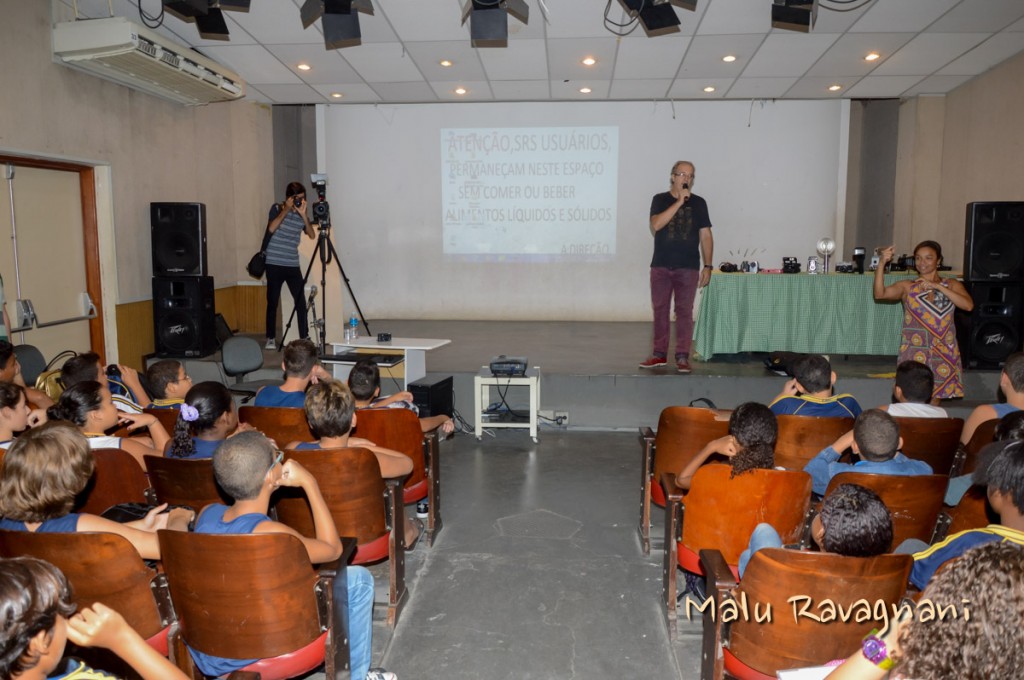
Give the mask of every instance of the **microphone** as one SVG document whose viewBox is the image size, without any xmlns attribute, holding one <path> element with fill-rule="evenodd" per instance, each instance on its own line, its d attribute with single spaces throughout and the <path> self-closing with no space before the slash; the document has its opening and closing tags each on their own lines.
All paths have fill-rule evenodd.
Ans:
<svg viewBox="0 0 1024 680">
<path fill-rule="evenodd" d="M 689 184 L 684 182 L 682 186 L 683 189 L 689 190 L 690 187 Z M 684 200 L 684 207 L 689 201 L 691 196 L 687 196 Z"/>
<path fill-rule="evenodd" d="M 311 287 L 310 294 L 306 304 L 307 307 L 311 307 L 316 296 L 318 291 L 317 287 L 314 283 Z"/>
</svg>

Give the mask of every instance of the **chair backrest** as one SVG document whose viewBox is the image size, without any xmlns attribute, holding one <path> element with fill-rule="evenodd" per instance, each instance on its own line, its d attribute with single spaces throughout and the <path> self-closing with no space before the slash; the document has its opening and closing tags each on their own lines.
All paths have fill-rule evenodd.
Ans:
<svg viewBox="0 0 1024 680">
<path fill-rule="evenodd" d="M 409 488 L 422 482 L 426 476 L 425 460 L 423 448 L 424 444 L 424 435 L 417 416 L 412 411 L 403 408 L 385 409 L 361 409 L 356 412 L 356 425 L 355 434 L 372 442 L 378 446 L 400 452 L 410 457 L 413 462 L 413 469 L 403 487 Z"/>
<path fill-rule="evenodd" d="M 241 406 L 239 410 L 239 420 L 252 426 L 274 440 L 279 447 L 283 447 L 294 441 L 312 442 L 315 438 L 309 428 L 304 409 L 300 408 L 276 407 Z"/>
<path fill-rule="evenodd" d="M 80 609 L 100 602 L 118 611 L 135 631 L 145 638 L 151 638 L 174 620 L 174 611 L 168 602 L 162 615 L 150 584 L 156 574 L 146 566 L 138 553 L 128 540 L 116 534 L 100 533 L 37 533 L 0 530 L 0 556 L 9 557 L 30 555 L 49 562 L 61 569 L 73 587 L 75 599 Z"/>
<path fill-rule="evenodd" d="M 242 378 L 246 374 L 262 368 L 263 364 L 263 352 L 258 342 L 252 338 L 244 336 L 233 336 L 225 340 L 221 348 L 223 369 L 228 376 Z"/>
<path fill-rule="evenodd" d="M 778 427 L 778 436 L 775 452 L 775 465 L 792 470 L 802 470 L 805 465 L 821 451 L 835 442 L 839 437 L 853 428 L 854 420 L 850 418 L 789 415 L 781 415 L 777 417 Z"/>
<path fill-rule="evenodd" d="M 216 483 L 211 459 L 202 459 L 192 460 L 151 456 L 145 456 L 150 481 L 158 502 L 174 505 L 186 505 L 194 508 L 197 512 L 207 505 L 215 503 L 223 503 L 228 504 L 232 502 L 220 489 Z"/>
<path fill-rule="evenodd" d="M 297 461 L 314 476 L 341 536 L 355 537 L 358 545 L 363 545 L 387 533 L 385 499 L 385 486 L 376 457 L 370 450 L 363 448 L 320 450 L 287 450 L 286 457 Z M 308 537 L 315 537 L 312 514 L 305 494 L 299 489 L 283 487 L 276 492 L 276 506 L 278 520 Z"/>
<path fill-rule="evenodd" d="M 728 419 L 720 416 L 716 410 L 683 406 L 668 406 L 661 411 L 656 433 L 653 478 L 657 484 L 664 472 L 678 473 L 709 441 L 728 435 Z"/>
<path fill-rule="evenodd" d="M 174 408 L 148 408 L 144 409 L 144 413 L 154 415 L 168 433 L 173 437 L 173 433 L 175 428 L 180 410 L 176 407 Z"/>
<path fill-rule="evenodd" d="M 979 453 L 984 446 L 994 441 L 996 426 L 997 428 L 1000 419 L 993 419 L 983 422 L 976 428 L 969 441 L 965 446 L 966 456 L 961 474 L 965 474 L 972 473 L 977 467 L 979 460 Z"/>
<path fill-rule="evenodd" d="M 978 529 L 994 523 L 1000 523 L 1000 517 L 992 508 L 988 501 L 987 488 L 982 485 L 972 485 L 964 494 L 956 506 L 948 510 L 951 522 L 945 535 L 949 536 L 969 529 Z"/>
<path fill-rule="evenodd" d="M 268 658 L 295 651 L 315 640 L 321 633 L 315 589 L 317 578 L 302 544 L 295 536 L 284 534 L 216 535 L 162 530 L 158 532 L 163 566 L 181 623 L 181 636 L 192 647 L 205 653 L 228 658 Z"/>
<path fill-rule="evenodd" d="M 880 601 L 890 615 L 904 593 L 912 564 L 912 556 L 888 554 L 872 558 L 862 558 L 771 548 L 757 552 L 749 563 L 737 591 L 745 597 L 752 612 L 748 621 L 741 617 L 732 623 L 729 635 L 729 650 L 736 658 L 758 671 L 774 676 L 777 670 L 818 665 L 833 659 L 844 658 L 859 647 L 861 639 L 874 628 L 884 628 L 885 621 L 872 619 L 856 623 L 857 615 L 864 615 L 864 606 L 853 611 L 846 621 L 818 622 L 804 616 L 793 616 L 808 601 L 807 613 L 822 616 L 821 606 L 827 599 L 847 611 L 862 598 L 872 611 Z M 755 622 L 753 608 L 756 604 L 764 611 L 770 604 L 773 615 L 770 622 Z M 795 603 L 788 601 L 795 596 L 801 598 Z"/>
<path fill-rule="evenodd" d="M 949 475 L 958 449 L 963 423 L 962 418 L 928 418 L 894 417 L 899 426 L 903 444 L 901 451 L 909 458 L 927 462 L 936 474 Z"/>
<path fill-rule="evenodd" d="M 120 448 L 107 448 L 92 450 L 95 464 L 95 471 L 89 483 L 77 499 L 79 511 L 94 514 L 101 514 L 110 507 L 119 503 L 147 503 L 146 492 L 150 486 L 145 472 L 135 457 Z"/>
<path fill-rule="evenodd" d="M 13 350 L 17 360 L 21 368 L 21 373 L 26 385 L 34 385 L 39 374 L 46 370 L 46 361 L 40 350 L 35 346 L 27 344 L 15 345 Z"/>
<path fill-rule="evenodd" d="M 685 499 L 682 538 L 683 545 L 695 552 L 705 549 L 719 550 L 729 565 L 737 565 L 740 554 L 747 546 L 752 532 L 759 522 L 771 524 L 779 533 L 785 544 L 798 542 L 809 506 L 812 483 L 810 475 L 800 471 L 754 469 L 729 478 L 733 469 L 728 465 L 713 464 L 701 467 L 693 477 L 690 489 Z"/>
<path fill-rule="evenodd" d="M 941 475 L 902 476 L 853 472 L 842 472 L 831 479 L 825 493 L 826 497 L 843 483 L 857 484 L 875 491 L 891 512 L 893 524 L 893 550 L 908 538 L 916 538 L 930 544 L 948 484 L 948 477 Z"/>
</svg>

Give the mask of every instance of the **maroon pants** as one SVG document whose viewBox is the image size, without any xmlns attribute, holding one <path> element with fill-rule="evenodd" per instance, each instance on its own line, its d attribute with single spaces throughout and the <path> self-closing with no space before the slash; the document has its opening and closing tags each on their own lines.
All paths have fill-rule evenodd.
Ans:
<svg viewBox="0 0 1024 680">
<path fill-rule="evenodd" d="M 653 355 L 666 358 L 670 333 L 670 319 L 673 295 L 676 320 L 676 336 L 675 359 L 688 358 L 691 347 L 694 323 L 693 316 L 693 305 L 699 279 L 700 270 L 690 269 L 672 269 L 654 266 L 650 270 L 650 282 L 653 312 L 654 316 Z"/>
</svg>

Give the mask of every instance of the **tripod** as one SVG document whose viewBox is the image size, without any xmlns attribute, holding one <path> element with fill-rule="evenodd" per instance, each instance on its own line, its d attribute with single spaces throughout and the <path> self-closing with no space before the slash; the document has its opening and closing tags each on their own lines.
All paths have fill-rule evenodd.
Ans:
<svg viewBox="0 0 1024 680">
<path fill-rule="evenodd" d="M 331 224 L 326 220 L 319 220 L 317 242 L 314 255 L 306 269 L 303 278 L 303 288 L 307 283 L 315 262 L 319 259 L 320 263 L 321 318 L 317 320 L 315 306 L 309 305 L 313 310 L 314 321 L 312 325 L 318 330 L 319 338 L 318 348 L 321 355 L 327 354 L 326 349 L 326 272 L 329 263 L 333 260 L 336 265 L 361 320 L 368 334 L 372 334 L 360 307 L 330 236 Z M 283 332 L 279 351 L 283 350 L 291 325 L 298 311 L 294 307 Z M 311 303 L 315 295 L 315 290 L 309 297 Z"/>
</svg>

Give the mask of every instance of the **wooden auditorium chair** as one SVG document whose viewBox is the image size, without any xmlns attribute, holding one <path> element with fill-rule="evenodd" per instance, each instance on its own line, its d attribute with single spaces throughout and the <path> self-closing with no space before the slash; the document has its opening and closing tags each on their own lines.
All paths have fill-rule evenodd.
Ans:
<svg viewBox="0 0 1024 680">
<path fill-rule="evenodd" d="M 129 541 L 117 534 L 84 532 L 76 533 L 38 533 L 0 530 L 0 557 L 32 556 L 50 562 L 63 572 L 72 586 L 76 603 L 83 608 L 99 602 L 119 612 L 131 627 L 162 655 L 168 656 L 168 637 L 177 620 L 164 576 L 147 566 Z M 75 655 L 89 654 L 92 650 L 76 649 Z M 107 663 L 115 657 L 104 656 L 97 663 Z"/>
<path fill-rule="evenodd" d="M 890 554 L 869 558 L 863 558 L 776 548 L 769 548 L 757 552 L 748 563 L 743 578 L 738 584 L 723 555 L 715 550 L 701 550 L 700 559 L 708 576 L 708 605 L 703 612 L 703 628 L 701 678 L 707 680 L 729 677 L 745 680 L 773 680 L 779 670 L 821 665 L 831 660 L 847 658 L 873 628 L 884 628 L 885 621 L 866 617 L 862 608 L 829 621 L 826 600 L 848 611 L 862 598 L 873 611 L 877 603 L 883 603 L 890 617 L 903 598 L 912 564 L 912 556 Z M 730 600 L 736 603 L 746 602 L 748 616 L 741 615 L 724 628 L 721 614 Z M 820 622 L 796 613 L 802 611 L 820 617 Z M 771 619 L 766 620 L 764 615 L 771 606 Z"/>
<path fill-rule="evenodd" d="M 274 407 L 243 406 L 239 408 L 239 421 L 251 425 L 257 430 L 275 441 L 278 447 L 284 447 L 293 441 L 310 442 L 316 440 L 309 428 L 304 409 L 300 408 Z"/>
<path fill-rule="evenodd" d="M 385 559 L 389 561 L 389 593 L 387 615 L 388 625 L 393 629 L 406 599 L 403 490 L 401 480 L 382 478 L 376 456 L 367 448 L 354 448 L 315 450 L 287 450 L 286 457 L 297 461 L 313 475 L 330 510 L 340 536 L 354 537 L 357 542 L 352 564 L 366 564 L 379 562 Z M 307 537 L 316 536 L 312 515 L 307 499 L 301 489 L 281 488 L 275 494 L 277 519 Z"/>
<path fill-rule="evenodd" d="M 911 476 L 904 476 L 851 472 L 842 472 L 831 479 L 826 489 L 825 498 L 841 484 L 856 484 L 872 490 L 879 496 L 891 513 L 893 526 L 893 538 L 892 549 L 896 549 L 905 539 L 915 538 L 930 544 L 945 534 L 950 520 L 942 511 L 948 480 L 947 476 L 939 474 Z"/>
<path fill-rule="evenodd" d="M 232 501 L 221 491 L 215 480 L 212 459 L 201 459 L 193 460 L 152 456 L 145 456 L 149 477 L 157 503 L 167 503 L 171 505 L 184 505 L 193 508 L 197 513 L 209 504 L 219 503 L 230 505 Z"/>
<path fill-rule="evenodd" d="M 344 578 L 344 557 L 317 570 L 311 565 L 305 548 L 296 537 L 286 534 L 217 535 L 161 530 L 158 534 L 164 571 L 180 622 L 171 640 L 177 666 L 196 679 L 201 678 L 185 645 L 205 653 L 227 658 L 260 659 L 240 670 L 258 672 L 264 680 L 302 676 L 324 664 L 327 678 L 348 667 L 349 656 L 346 630 L 336 629 L 332 595 L 333 579 Z"/>
<path fill-rule="evenodd" d="M 969 442 L 960 447 L 957 462 L 951 472 L 951 476 L 955 476 L 972 473 L 977 467 L 981 450 L 986 445 L 994 441 L 996 429 L 999 423 L 999 419 L 993 419 L 983 422 L 976 428 Z"/>
<path fill-rule="evenodd" d="M 841 436 L 853 429 L 854 419 L 842 417 L 826 417 L 791 415 L 777 415 L 778 435 L 774 456 L 776 466 L 791 470 L 802 470 L 806 464 L 820 452 L 834 443 Z"/>
<path fill-rule="evenodd" d="M 983 485 L 972 485 L 963 496 L 958 504 L 946 511 L 950 519 L 949 525 L 946 535 L 950 536 L 963 531 L 974 529 L 984 528 L 990 524 L 1001 524 L 1001 518 L 992 508 L 988 500 L 987 487 Z"/>
<path fill-rule="evenodd" d="M 421 429 L 419 418 L 410 410 L 400 408 L 386 409 L 361 409 L 356 411 L 355 436 L 367 439 L 376 445 L 406 454 L 413 462 L 413 469 L 404 485 L 404 503 L 410 504 L 426 498 L 428 502 L 428 515 L 424 532 L 428 547 L 432 545 L 442 528 L 440 483 L 441 477 L 440 454 L 440 440 L 438 428 L 425 433 Z"/>
<path fill-rule="evenodd" d="M 179 413 L 179 408 L 145 408 L 143 412 L 147 414 L 152 415 L 157 419 L 172 438 Z"/>
<path fill-rule="evenodd" d="M 675 486 L 675 475 L 667 472 L 662 478 L 667 500 L 665 511 L 665 546 L 663 566 L 663 599 L 670 636 L 675 640 L 677 625 L 678 567 L 700 576 L 704 573 L 699 557 L 700 550 L 711 549 L 719 551 L 734 571 L 755 527 L 761 522 L 770 524 L 777 530 L 785 544 L 798 543 L 809 510 L 812 480 L 808 473 L 800 471 L 754 469 L 730 478 L 732 468 L 728 464 L 703 465 L 694 476 L 683 507 L 682 491 Z"/>
<path fill-rule="evenodd" d="M 665 472 L 676 474 L 709 442 L 728 434 L 728 418 L 711 409 L 679 406 L 665 407 L 661 412 L 656 433 L 648 427 L 640 428 L 641 480 L 640 517 L 638 527 L 642 552 L 647 556 L 650 551 L 650 533 L 651 503 L 664 507 L 666 498 L 658 481 Z"/>
<path fill-rule="evenodd" d="M 934 473 L 949 476 L 956 460 L 963 423 L 962 418 L 923 418 L 895 417 L 903 442 L 901 452 L 909 458 L 926 462 L 931 466 Z"/>
<path fill-rule="evenodd" d="M 154 504 L 155 497 L 145 472 L 133 455 L 119 448 L 106 448 L 92 450 L 95 463 L 95 471 L 88 484 L 78 498 L 77 511 L 91 514 L 100 515 L 111 506 L 122 503 L 135 503 Z"/>
</svg>

